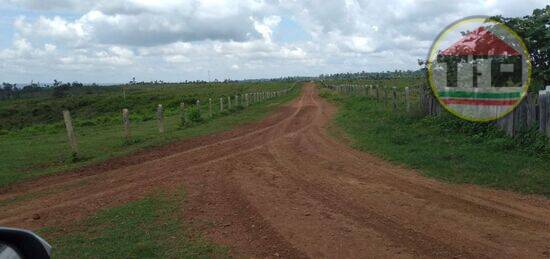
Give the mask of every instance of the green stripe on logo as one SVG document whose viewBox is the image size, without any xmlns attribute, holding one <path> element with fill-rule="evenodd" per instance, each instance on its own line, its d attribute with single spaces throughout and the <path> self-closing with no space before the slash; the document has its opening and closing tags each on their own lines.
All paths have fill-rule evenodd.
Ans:
<svg viewBox="0 0 550 259">
<path fill-rule="evenodd" d="M 445 98 L 445 97 L 450 98 L 471 98 L 478 99 L 476 98 L 485 99 L 514 99 L 522 97 L 520 92 L 493 93 L 489 92 L 477 92 L 455 91 L 441 91 L 443 92 L 439 92 L 439 96 Z"/>
</svg>

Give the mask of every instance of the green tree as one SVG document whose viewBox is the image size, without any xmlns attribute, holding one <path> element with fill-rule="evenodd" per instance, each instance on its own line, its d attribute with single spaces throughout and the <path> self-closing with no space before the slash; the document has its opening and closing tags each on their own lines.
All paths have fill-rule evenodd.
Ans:
<svg viewBox="0 0 550 259">
<path fill-rule="evenodd" d="M 508 18 L 500 16 L 490 17 L 493 19 L 502 22 L 514 30 L 519 36 L 523 38 L 532 58 L 533 68 L 533 75 L 535 79 L 541 81 L 546 85 L 550 85 L 550 5 L 548 5 L 544 8 L 540 9 L 535 9 L 532 14 L 524 17 Z"/>
</svg>

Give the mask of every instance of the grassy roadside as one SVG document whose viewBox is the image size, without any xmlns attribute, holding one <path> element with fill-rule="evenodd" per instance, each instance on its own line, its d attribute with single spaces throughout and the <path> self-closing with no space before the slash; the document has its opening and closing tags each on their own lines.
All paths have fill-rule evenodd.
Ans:
<svg viewBox="0 0 550 259">
<path fill-rule="evenodd" d="M 403 111 L 393 112 L 382 104 L 365 97 L 345 97 L 326 89 L 322 89 L 321 96 L 341 105 L 334 123 L 342 128 L 351 141 L 354 148 L 376 154 L 387 160 L 397 162 L 418 170 L 427 176 L 454 183 L 469 183 L 524 193 L 539 194 L 550 198 L 550 156 L 543 138 L 533 138 L 537 141 L 526 142 L 520 139 L 512 139 L 491 127 L 471 124 L 465 124 L 452 117 L 423 117 L 408 115 Z"/>
<path fill-rule="evenodd" d="M 65 132 L 46 132 L 29 134 L 25 133 L 16 133 L 0 136 L 0 150 L 4 150 L 0 159 L 0 189 L 11 184 L 45 175 L 58 173 L 91 164 L 100 162 L 113 157 L 123 156 L 148 147 L 162 145 L 170 142 L 218 132 L 230 129 L 242 124 L 260 120 L 280 105 L 294 99 L 299 93 L 300 87 L 295 87 L 293 91 L 287 95 L 255 104 L 241 110 L 236 110 L 229 114 L 220 114 L 199 124 L 186 127 L 180 127 L 180 116 L 176 114 L 165 116 L 165 134 L 159 135 L 156 120 L 132 122 L 132 142 L 128 143 L 124 140 L 123 135 L 122 125 L 104 125 L 75 127 L 79 144 L 80 158 L 76 161 L 72 161 Z"/>
<path fill-rule="evenodd" d="M 228 257 L 228 249 L 211 243 L 203 238 L 183 221 L 183 213 L 182 206 L 185 195 L 181 190 L 172 193 L 164 192 L 158 192 L 144 199 L 132 202 L 116 207 L 103 210 L 88 218 L 63 228 L 46 228 L 39 231 L 53 247 L 53 258 L 213 258 Z"/>
</svg>

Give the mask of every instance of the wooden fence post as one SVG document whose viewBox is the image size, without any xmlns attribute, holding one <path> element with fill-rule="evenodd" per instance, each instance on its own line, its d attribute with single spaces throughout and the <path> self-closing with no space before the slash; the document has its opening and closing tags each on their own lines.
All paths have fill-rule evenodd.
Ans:
<svg viewBox="0 0 550 259">
<path fill-rule="evenodd" d="M 396 110 L 397 110 L 397 87 L 393 86 L 395 87 L 392 87 L 393 99 L 392 97 L 393 103 L 393 109 Z"/>
<path fill-rule="evenodd" d="M 550 87 L 546 86 L 546 90 L 543 90 L 539 91 L 539 129 L 541 133 L 545 134 L 550 137 Z"/>
<path fill-rule="evenodd" d="M 509 136 L 514 136 L 514 112 L 512 112 L 501 118 L 496 122 L 499 127 L 500 128 Z"/>
<path fill-rule="evenodd" d="M 546 101 L 546 113 L 545 111 L 546 117 L 546 132 L 545 130 L 546 136 L 550 137 L 550 86 L 546 86 L 546 93 L 545 97 Z"/>
<path fill-rule="evenodd" d="M 129 141 L 131 138 L 130 124 L 129 111 L 126 107 L 122 111 L 123 119 L 124 133 L 126 141 Z"/>
<path fill-rule="evenodd" d="M 387 86 L 385 86 L 383 87 L 384 91 L 384 106 L 387 107 L 388 99 L 388 91 Z"/>
<path fill-rule="evenodd" d="M 404 97 L 405 101 L 406 111 L 408 113 L 410 113 L 410 91 L 409 87 L 405 87 L 405 99 Z"/>
<path fill-rule="evenodd" d="M 379 101 L 380 98 L 379 89 L 378 85 L 375 85 L 375 90 L 376 96 L 375 96 L 377 101 Z"/>
<path fill-rule="evenodd" d="M 539 130 L 541 133 L 545 133 L 546 127 L 546 97 L 546 91 L 544 90 L 540 90 L 542 91 L 539 91 L 538 99 L 539 117 Z"/>
<path fill-rule="evenodd" d="M 247 92 L 245 95 L 245 106 L 248 107 L 249 105 L 249 96 Z"/>
<path fill-rule="evenodd" d="M 159 133 L 164 133 L 164 123 L 163 108 L 162 104 L 159 104 L 157 108 L 157 115 L 158 123 Z"/>
<path fill-rule="evenodd" d="M 69 144 L 70 145 L 73 156 L 73 157 L 77 155 L 78 155 L 78 147 L 76 137 L 74 130 L 70 113 L 68 110 L 64 110 L 63 113 L 64 122 L 66 127 Z"/>
<path fill-rule="evenodd" d="M 227 99 L 228 105 L 228 109 L 231 109 L 232 105 L 230 96 L 228 96 Z"/>
<path fill-rule="evenodd" d="M 196 107 L 199 114 L 201 113 L 200 104 L 200 100 L 196 100 Z"/>
<path fill-rule="evenodd" d="M 212 104 L 212 98 L 209 98 L 209 116 L 210 118 L 213 117 Z"/>
<path fill-rule="evenodd" d="M 220 104 L 220 112 L 223 112 L 224 110 L 223 102 L 223 98 L 219 98 Z"/>
<path fill-rule="evenodd" d="M 368 85 L 366 90 L 366 94 L 368 98 L 369 96 L 369 100 L 372 96 L 372 85 Z"/>
<path fill-rule="evenodd" d="M 528 93 L 527 97 L 527 109 L 526 126 L 529 130 L 530 129 L 535 125 L 537 117 L 536 110 L 536 97 L 537 99 L 536 93 Z"/>
</svg>

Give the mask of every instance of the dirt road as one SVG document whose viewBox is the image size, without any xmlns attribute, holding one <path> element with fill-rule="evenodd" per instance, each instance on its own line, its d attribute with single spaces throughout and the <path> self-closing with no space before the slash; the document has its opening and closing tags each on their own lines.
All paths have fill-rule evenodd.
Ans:
<svg viewBox="0 0 550 259">
<path fill-rule="evenodd" d="M 100 208 L 113 206 L 142 197 L 155 188 L 169 188 L 183 184 L 188 194 L 185 204 L 185 216 L 199 229 L 216 242 L 229 245 L 235 255 L 261 257 L 322 257 L 339 258 L 378 257 L 550 257 L 550 200 L 464 185 L 452 185 L 425 178 L 414 171 L 393 165 L 371 155 L 354 150 L 328 136 L 325 129 L 336 108 L 319 98 L 313 85 L 307 84 L 298 99 L 261 122 L 221 134 L 193 139 L 87 168 L 75 173 L 49 177 L 23 184 L 0 195 L 0 224 L 34 229 L 50 225 L 61 225 L 90 214 Z M 33 219 L 34 214 L 40 214 L 40 220 Z"/>
</svg>

